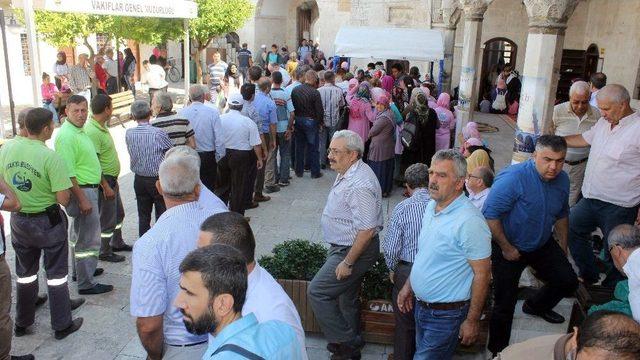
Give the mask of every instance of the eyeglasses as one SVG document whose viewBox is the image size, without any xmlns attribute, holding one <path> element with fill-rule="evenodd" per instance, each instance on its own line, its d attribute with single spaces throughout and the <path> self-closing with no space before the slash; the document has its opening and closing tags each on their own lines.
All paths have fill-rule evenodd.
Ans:
<svg viewBox="0 0 640 360">
<path fill-rule="evenodd" d="M 333 149 L 329 148 L 327 151 L 327 155 L 336 154 L 336 155 L 350 152 L 350 150 L 343 150 Z"/>
<path fill-rule="evenodd" d="M 469 178 L 482 179 L 480 177 L 472 175 L 468 175 L 469 177 Z"/>
</svg>

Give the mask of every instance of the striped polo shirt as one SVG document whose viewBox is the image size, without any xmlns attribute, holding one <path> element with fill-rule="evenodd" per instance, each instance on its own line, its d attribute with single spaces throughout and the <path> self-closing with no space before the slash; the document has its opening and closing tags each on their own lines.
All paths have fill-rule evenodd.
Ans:
<svg viewBox="0 0 640 360">
<path fill-rule="evenodd" d="M 151 125 L 164 131 L 169 137 L 174 146 L 185 145 L 188 138 L 194 136 L 194 131 L 188 119 L 180 116 L 174 112 L 165 112 L 157 115 L 156 118 L 150 121 Z"/>
<path fill-rule="evenodd" d="M 125 135 L 126 144 L 130 157 L 130 169 L 137 175 L 147 177 L 154 177 L 158 176 L 159 167 L 164 157 L 165 152 L 172 147 L 172 143 L 167 134 L 158 128 L 152 126 L 147 122 L 139 123 L 137 127 L 128 129 Z"/>
</svg>

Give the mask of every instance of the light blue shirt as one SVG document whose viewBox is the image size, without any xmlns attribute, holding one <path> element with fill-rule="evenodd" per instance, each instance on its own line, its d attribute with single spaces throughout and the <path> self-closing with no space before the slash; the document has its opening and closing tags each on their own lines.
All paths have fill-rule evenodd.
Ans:
<svg viewBox="0 0 640 360">
<path fill-rule="evenodd" d="M 200 226 L 204 220 L 215 213 L 210 206 L 205 207 L 199 202 L 190 202 L 166 210 L 151 229 L 135 242 L 132 258 L 132 274 L 130 298 L 130 314 L 135 317 L 146 317 L 163 315 L 163 330 L 165 343 L 173 345 L 184 345 L 198 343 L 208 340 L 205 334 L 201 336 L 190 334 L 185 328 L 181 312 L 172 304 L 179 291 L 179 282 L 180 278 L 179 265 L 189 252 L 195 249 Z"/>
<path fill-rule="evenodd" d="M 224 154 L 224 148 L 221 140 L 220 119 L 219 112 L 215 109 L 198 102 L 193 102 L 192 104 L 184 108 L 180 111 L 180 115 L 184 118 L 188 119 L 195 133 L 196 147 L 196 151 L 201 152 L 207 152 L 216 151 L 217 154 Z"/>
<path fill-rule="evenodd" d="M 288 127 L 289 118 L 291 113 L 295 110 L 292 102 L 290 93 L 282 88 L 277 89 L 272 89 L 270 93 L 272 100 L 280 99 L 286 101 L 286 106 L 280 106 L 276 105 L 278 122 L 277 123 L 277 132 L 282 133 L 286 131 Z"/>
<path fill-rule="evenodd" d="M 270 133 L 270 125 L 276 125 L 278 121 L 275 102 L 273 100 L 270 96 L 265 94 L 261 90 L 256 89 L 255 97 L 253 101 L 253 104 L 261 120 L 261 125 L 262 125 L 259 129 L 260 133 L 265 134 Z"/>
<path fill-rule="evenodd" d="M 474 274 L 467 260 L 478 260 L 489 258 L 491 254 L 491 234 L 488 226 L 482 214 L 469 200 L 465 195 L 461 194 L 457 199 L 439 212 L 435 212 L 436 202 L 432 200 L 428 204 L 423 217 L 421 229 L 418 241 L 418 250 L 410 276 L 411 286 L 417 298 L 423 301 L 431 303 L 445 303 L 469 300 L 471 296 L 471 287 Z"/>
<path fill-rule="evenodd" d="M 248 358 L 228 350 L 213 354 L 222 346 L 228 344 L 234 344 L 267 360 L 293 360 L 302 359 L 302 355 L 301 346 L 292 327 L 283 322 L 273 320 L 259 323 L 252 312 L 226 326 L 216 337 L 209 335 L 209 341 L 208 348 L 203 356 L 202 360 L 219 359 L 230 360 L 234 359 L 245 360 Z"/>
</svg>

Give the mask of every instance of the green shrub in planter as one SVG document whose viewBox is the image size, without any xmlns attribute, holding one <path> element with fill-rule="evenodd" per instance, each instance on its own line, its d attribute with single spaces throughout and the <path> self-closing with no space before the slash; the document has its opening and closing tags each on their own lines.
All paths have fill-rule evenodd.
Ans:
<svg viewBox="0 0 640 360">
<path fill-rule="evenodd" d="M 364 302 L 371 300 L 391 300 L 391 294 L 393 286 L 389 278 L 389 270 L 386 264 L 383 253 L 381 253 L 373 266 L 364 276 L 361 291 L 361 297 Z"/>
<path fill-rule="evenodd" d="M 294 240 L 289 240 L 275 246 L 272 252 L 274 254 L 261 257 L 258 261 L 262 267 L 266 269 L 275 279 L 303 280 L 311 281 L 326 260 L 327 256 L 327 249 L 320 244 L 301 239 Z"/>
</svg>

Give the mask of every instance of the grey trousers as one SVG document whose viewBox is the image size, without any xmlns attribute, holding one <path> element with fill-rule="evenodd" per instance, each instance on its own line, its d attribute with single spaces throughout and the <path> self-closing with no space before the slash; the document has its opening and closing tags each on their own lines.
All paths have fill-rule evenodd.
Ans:
<svg viewBox="0 0 640 360">
<path fill-rule="evenodd" d="M 320 164 L 326 166 L 328 162 L 327 150 L 329 145 L 336 130 L 336 126 L 328 127 L 324 127 L 320 128 L 319 135 L 319 152 Z"/>
<path fill-rule="evenodd" d="M 575 165 L 564 164 L 563 169 L 569 176 L 570 182 L 569 207 L 573 207 L 579 199 L 586 169 L 587 162 L 586 161 L 579 164 Z"/>
<path fill-rule="evenodd" d="M 186 360 L 201 359 L 208 347 L 208 343 L 204 341 L 204 343 L 196 345 L 185 347 L 173 346 L 165 344 L 162 360 Z"/>
<path fill-rule="evenodd" d="M 11 294 L 12 290 L 11 281 L 11 275 L 9 267 L 5 259 L 5 255 L 3 253 L 0 257 L 0 360 L 10 360 L 10 354 L 13 331 L 13 323 L 10 315 L 11 311 Z"/>
<path fill-rule="evenodd" d="M 254 191 L 256 195 L 262 195 L 264 186 L 274 187 L 276 183 L 277 149 L 272 151 L 270 150 L 271 142 L 271 138 L 268 132 L 265 136 L 265 144 L 268 151 L 268 155 L 266 160 L 263 165 L 262 169 L 258 169 L 257 176 Z"/>
<path fill-rule="evenodd" d="M 53 330 L 63 330 L 71 324 L 71 312 L 68 285 L 68 252 L 67 231 L 67 220 L 62 210 L 58 209 L 59 216 L 53 224 L 47 215 L 31 217 L 24 217 L 17 214 L 12 214 L 11 223 L 12 244 L 16 254 L 16 324 L 23 327 L 31 326 L 35 320 L 35 305 L 38 294 L 38 276 L 41 254 L 44 255 L 43 262 L 47 278 L 47 288 L 49 296 L 51 323 Z"/>
<path fill-rule="evenodd" d="M 338 343 L 352 341 L 360 334 L 360 322 L 359 315 L 360 305 L 358 296 L 364 274 L 374 265 L 380 253 L 378 234 L 371 239 L 368 247 L 354 264 L 352 269 L 352 273 L 348 278 L 338 281 L 335 272 L 336 268 L 344 259 L 351 247 L 331 245 L 328 255 L 325 263 L 312 280 L 308 289 L 308 297 L 317 320 L 329 343 Z"/>
<path fill-rule="evenodd" d="M 104 197 L 104 194 L 100 187 L 99 196 L 99 206 L 101 230 L 101 238 L 100 255 L 109 255 L 113 254 L 113 247 L 120 248 L 126 245 L 122 238 L 121 229 L 124 218 L 124 209 L 117 184 L 117 179 L 106 175 L 105 177 L 116 194 L 115 199 L 109 200 Z"/>
<path fill-rule="evenodd" d="M 97 265 L 99 251 L 101 243 L 100 234 L 101 230 L 98 199 L 99 193 L 98 188 L 81 188 L 87 198 L 92 206 L 92 211 L 86 215 L 81 215 L 77 198 L 72 196 L 69 204 L 66 208 L 67 213 L 71 218 L 69 233 L 69 243 L 73 259 L 72 274 L 77 276 L 79 290 L 90 289 L 96 285 L 93 275 Z"/>
</svg>

